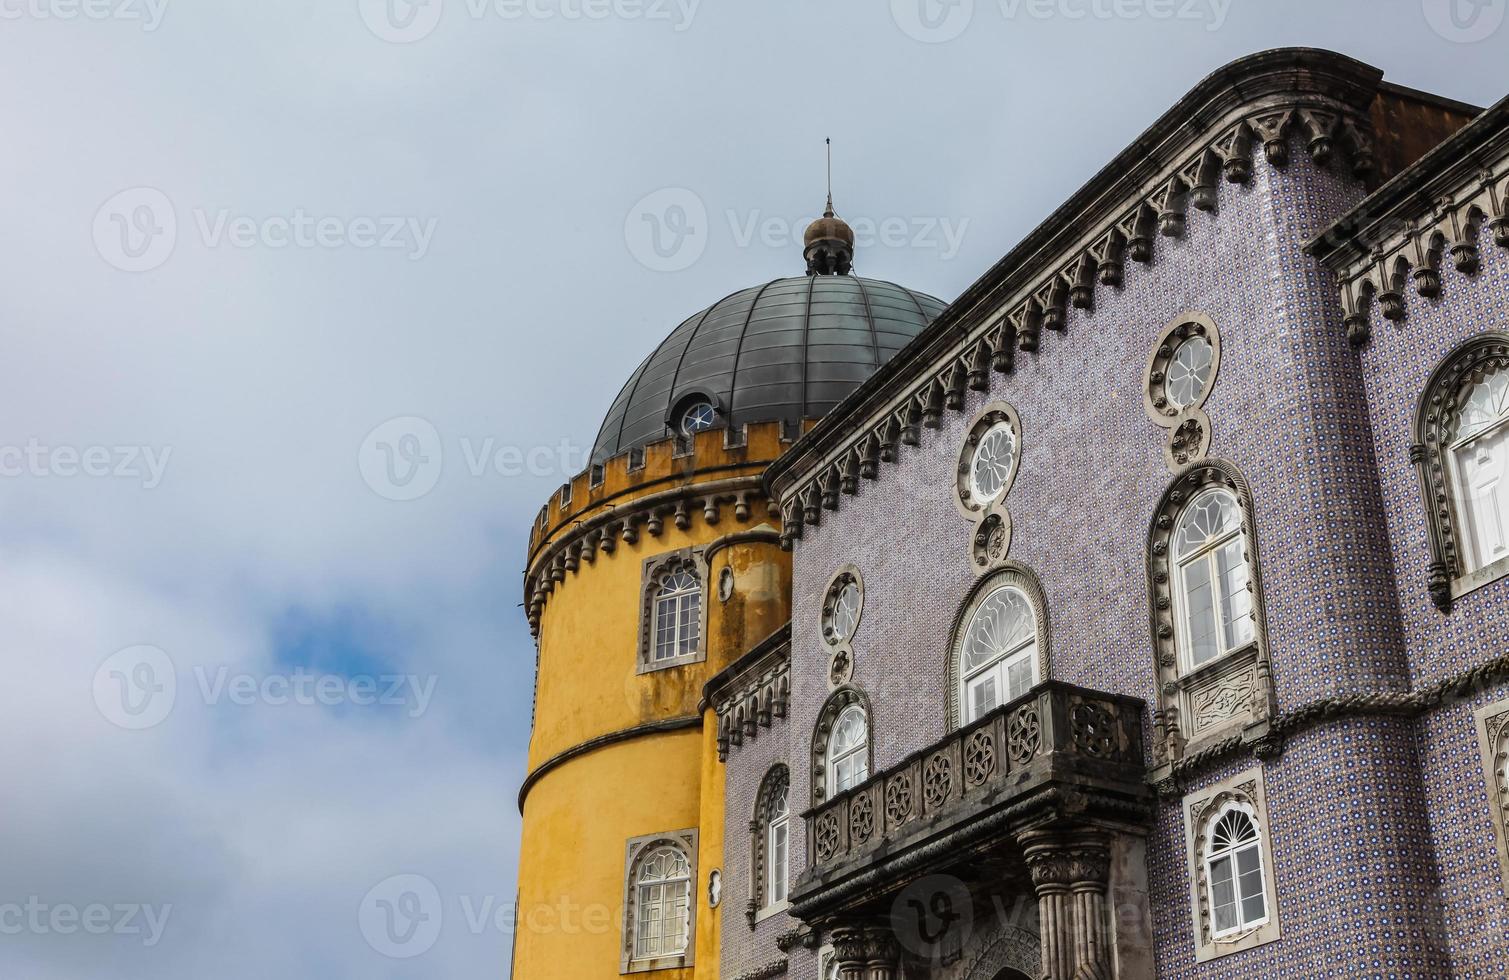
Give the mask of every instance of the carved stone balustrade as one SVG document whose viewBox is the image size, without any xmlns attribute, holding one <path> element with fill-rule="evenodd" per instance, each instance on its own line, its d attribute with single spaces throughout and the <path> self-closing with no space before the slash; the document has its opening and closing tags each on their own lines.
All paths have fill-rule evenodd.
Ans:
<svg viewBox="0 0 1509 980">
<path fill-rule="evenodd" d="M 963 855 L 992 848 L 1033 827 L 1099 822 L 1127 826 L 1147 823 L 1152 798 L 1145 782 L 1141 701 L 1050 681 L 851 789 L 807 811 L 808 868 L 793 888 L 793 912 L 804 919 L 821 918 L 861 906 L 889 892 L 897 881 L 943 869 Z"/>
</svg>

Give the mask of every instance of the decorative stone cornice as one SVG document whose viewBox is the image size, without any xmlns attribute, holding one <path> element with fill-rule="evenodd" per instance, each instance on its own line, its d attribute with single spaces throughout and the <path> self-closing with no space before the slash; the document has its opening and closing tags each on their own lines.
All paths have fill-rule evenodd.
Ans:
<svg viewBox="0 0 1509 980">
<path fill-rule="evenodd" d="M 786 716 L 790 697 L 789 667 L 791 628 L 789 622 L 714 677 L 705 685 L 701 705 L 714 707 L 718 717 L 718 752 L 720 761 L 726 761 L 730 749 L 742 746 L 746 739 L 752 739 Z"/>
<path fill-rule="evenodd" d="M 1339 276 L 1347 333 L 1354 346 L 1365 344 L 1371 335 L 1375 307 L 1389 321 L 1402 322 L 1407 316 L 1406 291 L 1411 288 L 1424 299 L 1437 299 L 1443 290 L 1443 267 L 1448 260 L 1458 272 L 1472 277 L 1480 269 L 1479 234 L 1486 223 L 1497 246 L 1509 248 L 1509 101 L 1506 97 L 1358 204 L 1354 209 L 1306 246 L 1308 252 L 1322 260 Z"/>
<path fill-rule="evenodd" d="M 1276 754 L 1285 739 L 1336 721 L 1368 717 L 1415 718 L 1453 702 L 1463 700 L 1509 681 L 1509 654 L 1483 662 L 1475 667 L 1411 692 L 1386 692 L 1354 693 L 1321 698 L 1276 717 L 1257 731 L 1229 736 L 1189 754 L 1174 763 L 1160 766 L 1150 772 L 1148 779 L 1165 799 L 1180 796 L 1187 780 L 1214 765 L 1248 753 L 1264 759 Z"/>
<path fill-rule="evenodd" d="M 1297 140 L 1320 166 L 1343 167 L 1363 181 L 1376 169 L 1368 112 L 1382 75 L 1378 70 L 1333 53 L 1307 49 L 1282 49 L 1244 58 L 1209 76 L 953 303 L 899 355 L 879 370 L 766 470 L 768 494 L 781 504 L 787 546 L 855 491 L 854 476 L 875 480 L 880 462 L 895 462 L 899 444 L 918 445 L 923 428 L 939 428 L 943 411 L 963 411 L 966 390 L 987 390 L 990 372 L 1011 374 L 1017 350 L 1036 352 L 1042 330 L 1063 330 L 1068 308 L 1093 309 L 1099 289 L 1121 289 L 1131 265 L 1152 263 L 1158 239 L 1183 235 L 1187 209 L 1216 210 L 1218 182 L 1247 183 L 1253 178 L 1253 158 L 1259 147 L 1267 166 L 1286 167 L 1292 143 Z"/>
<path fill-rule="evenodd" d="M 779 512 L 764 496 L 759 475 L 748 475 L 678 486 L 627 501 L 615 507 L 604 509 L 550 540 L 537 551 L 524 581 L 527 611 L 532 633 L 537 636 L 546 603 L 557 587 L 580 572 L 583 563 L 594 565 L 601 555 L 614 556 L 619 542 L 637 543 L 644 532 L 657 539 L 665 533 L 667 522 L 681 530 L 689 529 L 696 520 L 715 526 L 721 521 L 725 507 L 732 506 L 735 520 L 744 523 L 756 516 L 758 507 L 773 517 Z"/>
</svg>

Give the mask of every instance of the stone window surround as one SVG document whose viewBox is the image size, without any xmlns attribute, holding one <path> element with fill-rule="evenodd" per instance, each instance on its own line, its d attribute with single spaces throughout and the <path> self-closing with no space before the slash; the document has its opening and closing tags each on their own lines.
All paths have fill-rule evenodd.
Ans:
<svg viewBox="0 0 1509 980">
<path fill-rule="evenodd" d="M 1258 766 L 1184 797 L 1182 804 L 1187 846 L 1186 853 L 1197 962 L 1204 962 L 1273 942 L 1280 938 L 1280 918 L 1277 897 L 1275 866 L 1273 859 L 1262 767 Z M 1214 927 L 1210 920 L 1208 888 L 1205 866 L 1206 836 L 1215 819 L 1232 803 L 1237 804 L 1252 817 L 1259 834 L 1267 918 L 1262 924 L 1217 940 L 1210 937 Z"/>
<path fill-rule="evenodd" d="M 859 705 L 864 712 L 866 723 L 866 761 L 867 773 L 874 774 L 874 716 L 868 696 L 856 687 L 845 685 L 834 691 L 824 703 L 814 729 L 811 750 L 812 805 L 817 806 L 827 799 L 828 744 L 832 729 L 844 709 L 852 705 Z"/>
<path fill-rule="evenodd" d="M 789 771 L 786 765 L 778 762 L 768 770 L 762 779 L 756 800 L 755 812 L 750 824 L 751 841 L 750 894 L 745 914 L 751 930 L 762 921 L 789 908 L 789 900 L 769 906 L 765 904 L 769 873 L 767 848 L 770 823 L 769 807 L 771 794 L 780 781 L 784 781 L 788 792 L 788 815 L 792 812 L 790 793 L 791 787 Z M 790 855 L 790 826 L 788 822 L 788 890 Z"/>
<path fill-rule="evenodd" d="M 706 657 L 709 605 L 707 598 L 708 569 L 702 548 L 688 548 L 649 557 L 642 562 L 642 577 L 638 650 L 636 673 L 643 674 L 705 661 Z M 659 661 L 653 659 L 655 636 L 655 607 L 659 584 L 664 576 L 679 570 L 688 571 L 696 578 L 703 593 L 699 601 L 699 637 L 697 647 L 692 653 Z"/>
<path fill-rule="evenodd" d="M 1147 551 L 1150 619 L 1158 701 L 1154 716 L 1154 763 L 1168 764 L 1232 734 L 1234 729 L 1261 737 L 1260 729 L 1276 712 L 1266 634 L 1265 605 L 1251 491 L 1240 471 L 1228 461 L 1211 458 L 1181 469 L 1160 499 L 1151 524 Z M 1204 490 L 1220 486 L 1234 493 L 1242 513 L 1242 537 L 1248 568 L 1254 623 L 1254 641 L 1191 671 L 1183 672 L 1178 648 L 1172 538 L 1184 507 Z M 1201 697 L 1232 702 L 1229 716 L 1195 731 L 1197 717 L 1186 717 L 1186 708 Z"/>
<path fill-rule="evenodd" d="M 624 872 L 624 888 L 620 971 L 622 975 L 693 966 L 696 943 L 696 912 L 699 904 L 698 831 L 695 827 L 677 831 L 630 838 L 626 844 Z M 687 858 L 689 879 L 687 945 L 681 955 L 653 959 L 635 959 L 633 955 L 638 893 L 635 880 L 639 865 L 644 857 L 663 844 L 679 848 Z"/>
<path fill-rule="evenodd" d="M 1501 871 L 1504 893 L 1509 896 L 1509 772 L 1505 772 L 1509 759 L 1509 698 L 1478 709 L 1474 717 L 1474 726 L 1478 735 L 1481 759 L 1490 806 L 1495 849 Z"/>
<path fill-rule="evenodd" d="M 1482 568 L 1466 571 L 1463 566 L 1456 495 L 1446 448 L 1454 431 L 1463 391 L 1489 371 L 1509 370 L 1509 333 L 1491 329 L 1478 334 L 1457 345 L 1432 372 L 1422 392 L 1411 430 L 1410 458 L 1418 473 L 1426 522 L 1429 553 L 1427 588 L 1433 602 L 1444 613 L 1450 613 L 1455 599 L 1509 574 L 1509 559 L 1501 559 Z"/>
<path fill-rule="evenodd" d="M 962 708 L 960 701 L 960 650 L 965 626 L 980 601 L 998 586 L 1014 586 L 1023 592 L 1032 607 L 1036 621 L 1038 683 L 1051 679 L 1051 631 L 1047 597 L 1039 579 L 1029 567 L 1018 562 L 1008 560 L 988 574 L 980 576 L 963 598 L 951 628 L 946 668 L 948 731 L 955 731 L 961 726 Z"/>
</svg>

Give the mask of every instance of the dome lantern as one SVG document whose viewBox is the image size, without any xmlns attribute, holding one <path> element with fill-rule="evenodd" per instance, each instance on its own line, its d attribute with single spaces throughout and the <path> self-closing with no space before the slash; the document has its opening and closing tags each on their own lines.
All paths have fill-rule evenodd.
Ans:
<svg viewBox="0 0 1509 980">
<path fill-rule="evenodd" d="M 851 272 L 854 246 L 854 232 L 846 222 L 835 215 L 830 192 L 824 215 L 808 226 L 804 235 L 804 255 L 807 265 L 807 275 L 847 275 Z"/>
<path fill-rule="evenodd" d="M 823 216 L 810 224 L 804 234 L 804 256 L 807 266 L 807 275 L 847 275 L 851 272 L 855 239 L 853 230 L 844 220 L 836 216 L 833 206 L 832 192 L 831 139 L 826 139 L 827 155 L 827 200 Z"/>
</svg>

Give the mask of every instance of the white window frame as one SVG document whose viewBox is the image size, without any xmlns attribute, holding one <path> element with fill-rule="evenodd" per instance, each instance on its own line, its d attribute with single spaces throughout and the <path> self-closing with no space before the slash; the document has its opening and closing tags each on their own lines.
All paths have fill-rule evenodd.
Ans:
<svg viewBox="0 0 1509 980">
<path fill-rule="evenodd" d="M 1233 813 L 1240 814 L 1249 821 L 1255 836 L 1250 842 L 1216 851 L 1213 842 L 1208 841 L 1203 856 L 1206 878 L 1213 890 L 1215 879 L 1214 864 L 1223 858 L 1229 858 L 1231 863 L 1233 893 L 1235 897 L 1238 920 L 1236 925 L 1223 929 L 1213 926 L 1212 938 L 1221 939 L 1259 928 L 1270 920 L 1271 914 L 1268 903 L 1268 870 L 1264 861 L 1261 828 L 1249 804 L 1229 801 L 1210 819 L 1208 826 L 1213 829 Z M 1248 896 L 1241 888 L 1241 874 L 1237 861 L 1238 854 L 1253 852 L 1258 862 L 1257 871 L 1264 911 L 1262 917 L 1247 922 L 1243 906 Z"/>
<path fill-rule="evenodd" d="M 785 802 L 779 815 L 773 815 L 766 829 L 766 885 L 765 908 L 770 909 L 787 906 L 789 897 L 790 835 L 790 815 L 789 798 L 790 788 L 788 783 L 782 790 Z"/>
<path fill-rule="evenodd" d="M 708 576 L 706 564 L 700 549 L 688 548 L 644 559 L 642 570 L 642 591 L 640 621 L 640 638 L 637 672 L 641 674 L 705 661 L 709 604 L 706 596 Z M 661 656 L 662 637 L 660 610 L 664 603 L 670 603 L 672 608 L 670 655 Z M 662 594 L 666 580 L 684 573 L 695 582 L 695 587 Z M 689 603 L 695 606 L 691 624 L 685 623 L 683 613 Z M 686 643 L 683 631 L 689 636 L 695 630 L 695 642 Z"/>
<path fill-rule="evenodd" d="M 620 973 L 627 974 L 693 966 L 696 943 L 696 914 L 699 901 L 697 855 L 697 829 L 691 828 L 669 833 L 633 838 L 626 844 Z M 664 951 L 641 954 L 639 943 L 639 928 L 643 912 L 644 888 L 677 883 L 684 887 L 686 896 L 686 929 L 684 946 L 678 951 Z M 686 878 L 649 883 L 640 882 L 645 863 L 663 850 L 674 850 L 685 860 Z"/>
<path fill-rule="evenodd" d="M 1253 567 L 1247 552 L 1243 529 L 1244 515 L 1240 498 L 1227 487 L 1214 487 L 1202 490 L 1180 508 L 1170 540 L 1170 564 L 1175 580 L 1173 594 L 1179 633 L 1179 656 L 1184 674 L 1193 674 L 1251 647 L 1256 641 L 1257 628 L 1251 585 L 1253 578 Z M 1240 545 L 1249 593 L 1246 602 L 1250 636 L 1232 646 L 1226 644 L 1226 630 L 1236 624 L 1224 622 L 1224 610 L 1226 597 L 1216 556 L 1234 541 Z M 1218 538 L 1206 542 L 1190 555 L 1182 556 L 1178 553 L 1180 530 L 1193 508 L 1206 496 L 1223 495 L 1229 499 L 1237 514 L 1237 525 Z M 1217 639 L 1220 648 L 1215 655 L 1199 663 L 1194 660 L 1193 626 L 1188 597 L 1187 573 L 1196 563 L 1203 563 L 1208 571 L 1212 598 L 1212 613 L 1215 619 Z"/>
<path fill-rule="evenodd" d="M 768 772 L 761 783 L 751 828 L 754 832 L 752 864 L 748 913 L 751 928 L 760 921 L 789 908 L 790 880 L 790 823 L 792 787 L 788 768 L 779 763 Z M 784 794 L 785 808 L 777 815 L 773 803 L 776 792 Z"/>
<path fill-rule="evenodd" d="M 691 570 L 677 569 L 660 582 L 653 600 L 653 620 L 651 643 L 651 661 L 657 665 L 683 658 L 700 646 L 702 638 L 700 629 L 702 584 Z M 672 582 L 679 583 L 672 589 Z M 671 635 L 665 635 L 668 627 Z"/>
<path fill-rule="evenodd" d="M 1462 576 L 1471 576 L 1508 559 L 1509 554 L 1489 558 L 1482 554 L 1482 546 L 1477 529 L 1482 512 L 1472 505 L 1478 498 L 1472 487 L 1468 486 L 1460 455 L 1474 444 L 1498 436 L 1505 436 L 1509 426 L 1509 411 L 1494 421 L 1470 434 L 1453 440 L 1446 450 L 1450 484 L 1464 552 L 1462 556 Z M 1501 537 L 1509 538 L 1509 519 L 1509 514 L 1495 510 L 1492 514 L 1501 524 Z M 1504 463 L 1509 466 L 1509 441 L 1498 450 L 1505 457 Z"/>
<path fill-rule="evenodd" d="M 988 588 L 972 606 L 963 628 L 956 652 L 960 719 L 963 725 L 971 724 L 990 711 L 1007 704 L 1026 693 L 1012 694 L 1009 681 L 1011 667 L 1027 659 L 1032 676 L 1027 691 L 1040 684 L 1040 630 L 1032 597 L 1020 586 L 1007 582 Z M 1009 650 L 966 673 L 963 661 L 970 634 L 981 609 L 1001 592 L 1011 592 L 1019 597 L 1030 618 L 1029 636 Z M 972 685 L 992 675 L 996 681 L 1000 699 L 994 706 L 978 715 L 974 714 L 970 695 Z"/>
<path fill-rule="evenodd" d="M 1267 944 L 1281 938 L 1276 869 L 1270 833 L 1270 822 L 1262 768 L 1257 766 L 1185 796 L 1182 803 L 1186 837 L 1186 850 L 1196 961 L 1204 962 Z M 1239 810 L 1251 820 L 1258 837 L 1258 854 L 1264 892 L 1264 918 L 1233 929 L 1216 930 L 1210 858 L 1222 856 L 1212 853 L 1209 837 L 1219 820 L 1234 808 Z"/>
<path fill-rule="evenodd" d="M 870 775 L 868 766 L 870 733 L 868 715 L 863 705 L 855 703 L 846 706 L 840 711 L 834 721 L 825 763 L 827 778 L 827 797 L 831 798 L 866 781 Z M 863 734 L 858 743 L 840 753 L 836 750 L 835 740 L 846 719 L 855 715 L 859 717 Z M 858 767 L 862 767 L 862 774 L 846 787 L 840 787 L 838 775 L 840 762 L 858 759 Z"/>
</svg>

